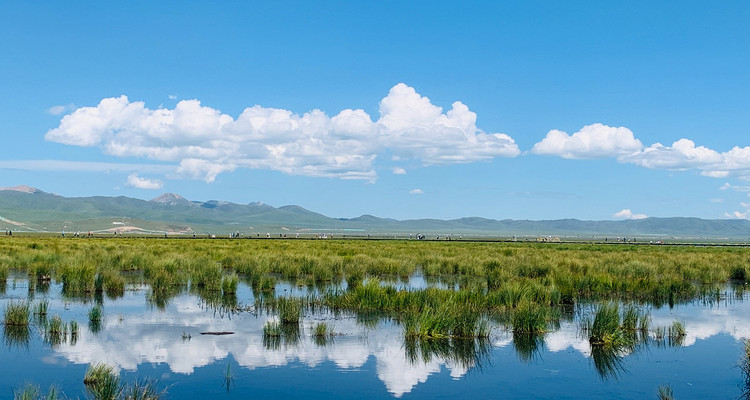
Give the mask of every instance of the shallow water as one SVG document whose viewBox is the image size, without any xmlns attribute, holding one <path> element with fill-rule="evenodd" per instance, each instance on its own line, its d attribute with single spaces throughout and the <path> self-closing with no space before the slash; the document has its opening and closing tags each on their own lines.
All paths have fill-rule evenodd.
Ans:
<svg viewBox="0 0 750 400">
<path fill-rule="evenodd" d="M 148 287 L 130 286 L 120 299 L 102 299 L 105 318 L 98 334 L 89 330 L 87 312 L 95 304 L 63 299 L 58 284 L 52 284 L 46 293 L 34 292 L 34 300 L 50 299 L 49 316 L 59 314 L 65 321 L 76 320 L 81 330 L 74 344 L 69 338 L 58 346 L 47 343 L 39 329 L 33 326 L 28 340 L 15 340 L 5 332 L 0 351 L 0 398 L 12 398 L 12 390 L 30 381 L 40 385 L 44 392 L 53 383 L 68 397 L 86 397 L 82 379 L 88 364 L 101 361 L 116 367 L 126 383 L 145 376 L 157 379 L 161 388 L 167 388 L 167 398 L 273 398 L 288 396 L 295 398 L 447 398 L 468 397 L 514 399 L 536 398 L 577 399 L 623 398 L 630 399 L 655 398 L 658 386 L 670 384 L 677 399 L 738 398 L 741 394 L 742 373 L 738 366 L 743 350 L 742 339 L 750 337 L 750 303 L 745 295 L 735 296 L 729 288 L 721 299 L 711 302 L 698 301 L 669 308 L 649 308 L 652 328 L 670 326 L 674 320 L 683 322 L 687 335 L 678 346 L 652 340 L 631 352 L 605 356 L 593 354 L 587 339 L 580 334 L 579 318 L 592 310 L 590 306 L 579 306 L 573 318 L 562 321 L 559 329 L 534 342 L 520 340 L 498 324 L 487 343 L 423 345 L 404 342 L 401 328 L 388 320 L 370 324 L 360 324 L 354 316 L 338 318 L 319 314 L 305 315 L 299 331 L 272 343 L 263 340 L 263 324 L 276 317 L 250 309 L 234 313 L 214 309 L 197 295 L 186 293 L 172 298 L 162 310 L 148 302 Z M 0 295 L 0 308 L 13 299 L 26 300 L 29 296 L 28 282 L 21 278 L 9 279 L 4 294 Z M 311 337 L 312 327 L 322 320 L 333 326 L 336 336 L 322 342 Z M 237 297 L 239 304 L 253 305 L 252 290 L 241 284 Z M 200 335 L 208 331 L 232 331 L 231 336 Z M 276 292 L 295 291 L 293 286 L 280 285 Z"/>
</svg>

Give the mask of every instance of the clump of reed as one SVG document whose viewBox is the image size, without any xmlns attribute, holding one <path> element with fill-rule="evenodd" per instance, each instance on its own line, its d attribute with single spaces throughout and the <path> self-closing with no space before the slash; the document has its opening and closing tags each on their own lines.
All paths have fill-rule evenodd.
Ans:
<svg viewBox="0 0 750 400">
<path fill-rule="evenodd" d="M 89 294 L 95 292 L 96 282 L 96 269 L 90 260 L 86 259 L 82 255 L 70 261 L 70 264 L 64 265 L 59 273 L 63 286 L 62 290 L 64 295 L 72 297 L 76 297 Z"/>
<path fill-rule="evenodd" d="M 100 305 L 96 305 L 90 309 L 88 314 L 89 320 L 89 328 L 93 333 L 97 333 L 101 330 L 101 326 L 103 315 L 102 309 Z"/>
<path fill-rule="evenodd" d="M 34 304 L 33 311 L 34 315 L 42 317 L 47 315 L 48 311 L 49 304 L 49 300 L 45 299 L 41 300 Z"/>
<path fill-rule="evenodd" d="M 83 383 L 86 385 L 92 385 L 104 381 L 106 377 L 111 375 L 115 375 L 115 371 L 114 367 L 105 363 L 96 363 L 90 365 L 87 369 L 84 376 Z"/>
<path fill-rule="evenodd" d="M 124 296 L 125 278 L 117 271 L 107 270 L 103 272 L 100 272 L 97 276 L 96 287 L 96 291 L 106 293 L 107 297 L 114 299 Z"/>
<path fill-rule="evenodd" d="M 158 381 L 151 379 L 145 379 L 137 380 L 131 384 L 123 386 L 120 392 L 122 400 L 159 400 L 166 392 L 166 390 L 158 390 Z"/>
<path fill-rule="evenodd" d="M 298 299 L 290 297 L 279 297 L 276 304 L 281 324 L 299 324 L 302 310 L 302 302 Z"/>
<path fill-rule="evenodd" d="M 596 312 L 593 321 L 588 321 L 584 322 L 585 328 L 588 332 L 589 342 L 594 346 L 610 346 L 614 347 L 633 346 L 640 341 L 645 340 L 647 332 L 640 331 L 638 330 L 648 326 L 648 315 L 641 312 L 632 306 L 627 308 L 621 317 L 618 305 L 614 303 L 608 303 L 600 306 Z"/>
<path fill-rule="evenodd" d="M 278 349 L 281 346 L 282 342 L 286 345 L 296 345 L 300 339 L 300 331 L 299 324 L 283 324 L 278 321 L 269 321 L 264 324 L 263 331 L 263 343 L 264 347 L 270 350 Z"/>
<path fill-rule="evenodd" d="M 550 307 L 546 307 L 531 303 L 524 302 L 512 311 L 511 324 L 514 335 L 521 334 L 530 334 L 535 335 L 542 334 L 548 331 L 551 325 L 556 327 L 559 323 L 559 311 Z"/>
<path fill-rule="evenodd" d="M 230 274 L 232 275 L 227 275 L 222 278 L 221 285 L 221 290 L 224 295 L 236 294 L 238 286 L 238 278 L 236 274 Z"/>
<path fill-rule="evenodd" d="M 32 307 L 32 313 L 35 319 L 36 324 L 39 326 L 44 327 L 47 321 L 47 317 L 49 304 L 49 300 L 44 299 L 35 303 Z"/>
<path fill-rule="evenodd" d="M 11 301 L 6 304 L 4 311 L 4 325 L 9 326 L 27 326 L 30 324 L 31 308 L 28 302 L 15 301 Z"/>
<path fill-rule="evenodd" d="M 328 336 L 332 335 L 332 330 L 327 323 L 323 322 L 319 322 L 314 326 L 312 335 L 315 337 L 321 337 Z"/>
<path fill-rule="evenodd" d="M 485 338 L 490 336 L 489 323 L 477 313 L 466 312 L 452 303 L 445 303 L 434 307 L 428 305 L 418 312 L 408 312 L 401 319 L 405 338 L 422 339 L 438 339 L 449 338 L 462 339 Z"/>
<path fill-rule="evenodd" d="M 204 265 L 198 269 L 193 271 L 191 275 L 191 284 L 203 290 L 210 291 L 220 291 L 222 288 L 222 270 L 221 266 L 214 262 L 207 260 L 196 261 Z"/>
<path fill-rule="evenodd" d="M 333 328 L 329 326 L 326 322 L 318 322 L 313 328 L 312 332 L 312 336 L 315 344 L 322 347 L 327 345 L 331 342 L 334 335 Z"/>
<path fill-rule="evenodd" d="M 22 389 L 13 391 L 13 400 L 56 400 L 60 398 L 60 394 L 55 386 L 51 386 L 46 394 L 42 394 L 38 385 L 27 383 Z"/>
<path fill-rule="evenodd" d="M 89 366 L 85 374 L 83 382 L 88 392 L 96 399 L 108 399 L 112 400 L 117 399 L 122 395 L 122 389 L 119 374 L 116 373 L 114 367 L 103 363 L 97 363 Z"/>
<path fill-rule="evenodd" d="M 68 326 L 62 319 L 59 315 L 55 315 L 47 321 L 44 332 L 45 340 L 53 346 L 58 345 L 67 341 L 68 330 Z"/>
</svg>

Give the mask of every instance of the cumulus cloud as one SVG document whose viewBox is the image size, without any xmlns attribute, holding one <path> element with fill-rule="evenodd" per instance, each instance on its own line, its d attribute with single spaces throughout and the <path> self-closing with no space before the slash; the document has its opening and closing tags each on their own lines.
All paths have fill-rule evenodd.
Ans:
<svg viewBox="0 0 750 400">
<path fill-rule="evenodd" d="M 145 189 L 154 190 L 163 188 L 163 183 L 159 180 L 154 180 L 140 177 L 135 173 L 129 175 L 127 179 L 127 186 L 140 189 Z"/>
<path fill-rule="evenodd" d="M 670 146 L 666 146 L 656 143 L 639 151 L 617 157 L 620 162 L 631 163 L 643 167 L 653 169 L 682 170 L 692 169 L 700 171 L 701 176 L 716 178 L 726 178 L 732 176 L 746 178 L 750 176 L 750 147 L 735 147 L 728 151 L 721 152 L 702 146 L 698 146 L 691 140 L 682 138 L 676 141 Z"/>
<path fill-rule="evenodd" d="M 702 146 L 695 146 L 694 142 L 688 139 L 680 139 L 672 144 L 672 146 L 664 146 L 659 143 L 656 143 L 647 148 L 629 155 L 620 156 L 619 161 L 631 163 L 644 167 L 655 169 L 678 169 L 697 168 L 701 169 L 720 164 L 723 160 L 722 155 L 715 151 Z"/>
<path fill-rule="evenodd" d="M 618 218 L 635 220 L 648 218 L 648 216 L 644 214 L 635 214 L 630 210 L 632 209 L 624 209 L 614 214 L 613 213 L 613 217 Z"/>
<path fill-rule="evenodd" d="M 632 153 L 643 148 L 642 143 L 634 137 L 633 132 L 624 127 L 611 127 L 598 123 L 585 126 L 579 131 L 571 135 L 559 130 L 550 130 L 544 139 L 533 146 L 531 152 L 540 155 L 554 155 L 570 159 L 588 159 L 614 157 Z"/>
<path fill-rule="evenodd" d="M 725 178 L 733 176 L 750 181 L 750 147 L 735 147 L 725 152 L 719 152 L 704 146 L 697 145 L 690 139 L 682 138 L 667 146 L 657 142 L 646 148 L 627 127 L 611 127 L 598 122 L 584 127 L 571 135 L 559 130 L 550 130 L 544 139 L 533 146 L 531 153 L 541 155 L 553 155 L 569 159 L 589 159 L 613 157 L 622 163 L 628 163 L 651 169 L 680 170 L 696 169 L 703 176 L 715 178 Z"/>
<path fill-rule="evenodd" d="M 148 109 L 143 102 L 131 101 L 125 96 L 103 99 L 96 107 L 82 107 L 63 117 L 58 127 L 47 132 L 46 140 L 65 144 L 86 147 L 100 147 L 105 154 L 121 157 L 137 157 L 179 164 L 175 172 L 179 176 L 213 181 L 218 174 L 239 168 L 268 169 L 295 175 L 375 180 L 374 162 L 377 156 L 386 152 L 399 159 L 414 159 L 425 165 L 467 163 L 499 157 L 514 157 L 521 153 L 511 136 L 500 133 L 485 133 L 476 126 L 476 114 L 458 100 L 446 112 L 410 87 L 400 82 L 380 102 L 380 118 L 375 121 L 363 110 L 346 109 L 332 117 L 317 109 L 300 115 L 288 110 L 255 106 L 247 108 L 236 118 L 201 104 L 198 100 L 182 100 L 172 109 L 162 108 Z"/>
<path fill-rule="evenodd" d="M 416 195 L 420 195 L 424 193 L 422 189 L 417 188 L 409 191 L 409 194 Z"/>
<path fill-rule="evenodd" d="M 398 167 L 396 167 L 392 169 L 393 174 L 398 175 L 404 175 L 407 173 L 405 169 Z"/>
</svg>

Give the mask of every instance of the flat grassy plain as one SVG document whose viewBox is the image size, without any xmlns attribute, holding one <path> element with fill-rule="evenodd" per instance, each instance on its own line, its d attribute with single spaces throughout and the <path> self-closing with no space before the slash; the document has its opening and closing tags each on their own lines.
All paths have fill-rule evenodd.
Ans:
<svg viewBox="0 0 750 400">
<path fill-rule="evenodd" d="M 333 312 L 390 318 L 403 325 L 406 338 L 425 339 L 487 337 L 487 317 L 503 320 L 517 333 L 544 333 L 559 317 L 559 309 L 584 301 L 616 301 L 662 305 L 718 295 L 728 283 L 746 284 L 750 259 L 750 248 L 732 247 L 613 244 L 439 242 L 403 240 L 201 239 L 7 237 L 0 239 L 0 285 L 4 285 L 10 273 L 26 273 L 31 286 L 48 284 L 53 280 L 63 284 L 63 295 L 83 301 L 105 295 L 114 299 L 122 295 L 128 282 L 150 286 L 149 299 L 162 308 L 173 296 L 190 289 L 212 304 L 229 308 L 237 306 L 236 291 L 239 280 L 253 288 L 256 306 L 284 317 L 284 324 L 300 319 L 300 310 L 323 309 Z M 273 295 L 277 281 L 317 289 L 295 298 Z M 395 284 L 421 274 L 434 287 L 416 288 Z"/>
</svg>

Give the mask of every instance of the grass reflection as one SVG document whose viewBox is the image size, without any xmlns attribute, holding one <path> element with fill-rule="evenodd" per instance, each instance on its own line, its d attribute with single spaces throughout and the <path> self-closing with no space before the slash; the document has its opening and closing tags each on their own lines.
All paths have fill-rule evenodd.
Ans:
<svg viewBox="0 0 750 400">
<path fill-rule="evenodd" d="M 10 348 L 23 348 L 28 349 L 29 342 L 31 334 L 31 328 L 27 325 L 7 325 L 3 325 L 4 343 Z"/>
<path fill-rule="evenodd" d="M 448 338 L 438 339 L 428 339 L 409 337 L 405 337 L 403 345 L 407 360 L 413 364 L 427 364 L 434 360 L 442 361 L 448 363 L 467 369 L 481 369 L 488 363 L 491 347 L 489 340 L 485 338 L 471 339 L 452 339 Z"/>
</svg>

